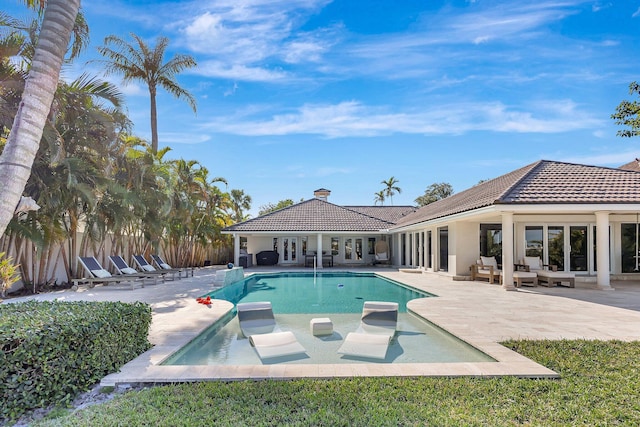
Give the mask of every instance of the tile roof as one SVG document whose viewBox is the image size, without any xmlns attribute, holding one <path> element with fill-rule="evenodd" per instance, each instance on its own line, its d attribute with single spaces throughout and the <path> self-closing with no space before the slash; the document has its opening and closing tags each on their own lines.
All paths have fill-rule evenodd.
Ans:
<svg viewBox="0 0 640 427">
<path fill-rule="evenodd" d="M 636 171 L 640 171 L 640 159 L 636 158 L 636 159 L 619 167 L 619 169 L 626 170 Z"/>
<path fill-rule="evenodd" d="M 338 231 L 371 232 L 402 227 L 494 205 L 519 204 L 606 204 L 640 203 L 640 171 L 541 160 L 418 209 L 410 206 L 339 206 L 320 199 L 314 198 L 250 220 L 227 227 L 223 231 L 227 232 L 296 231 L 315 232 Z"/>
<path fill-rule="evenodd" d="M 222 231 L 229 232 L 260 232 L 279 231 L 284 232 L 289 231 L 312 232 L 339 231 L 368 232 L 377 232 L 390 227 L 395 223 L 350 208 L 339 206 L 323 200 L 313 198 L 258 217 L 227 227 Z"/>
<path fill-rule="evenodd" d="M 635 171 L 542 160 L 509 173 L 477 185 L 469 189 L 423 207 L 401 219 L 395 226 L 401 227 L 497 204 L 567 204 L 640 203 L 640 173 Z"/>
<path fill-rule="evenodd" d="M 353 210 L 368 216 L 381 219 L 393 223 L 395 223 L 408 214 L 413 212 L 419 208 L 412 206 L 344 206 L 345 208 Z"/>
</svg>

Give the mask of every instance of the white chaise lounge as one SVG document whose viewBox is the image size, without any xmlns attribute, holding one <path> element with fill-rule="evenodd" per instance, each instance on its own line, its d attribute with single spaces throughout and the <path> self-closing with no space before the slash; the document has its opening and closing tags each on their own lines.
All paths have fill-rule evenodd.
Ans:
<svg viewBox="0 0 640 427">
<path fill-rule="evenodd" d="M 248 338 L 260 358 L 262 359 L 287 356 L 306 353 L 305 349 L 297 340 L 294 334 L 289 331 L 280 331 L 274 317 L 271 302 L 251 302 L 249 303 L 240 303 L 236 306 L 239 325 L 243 335 Z"/>
<path fill-rule="evenodd" d="M 364 304 L 359 328 L 354 332 L 348 333 L 343 343 L 337 353 L 351 356 L 378 359 L 384 359 L 391 341 L 395 334 L 397 325 L 398 313 L 398 303 L 392 302 L 367 301 Z"/>
</svg>

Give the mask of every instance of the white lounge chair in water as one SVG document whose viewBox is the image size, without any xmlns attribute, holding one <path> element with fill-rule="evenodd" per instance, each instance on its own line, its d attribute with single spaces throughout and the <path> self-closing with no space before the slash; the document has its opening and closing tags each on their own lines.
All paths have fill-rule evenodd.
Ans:
<svg viewBox="0 0 640 427">
<path fill-rule="evenodd" d="M 271 302 L 254 302 L 250 303 L 240 303 L 236 306 L 239 325 L 242 332 L 245 337 L 249 338 L 251 344 L 255 349 L 261 359 L 294 355 L 307 352 L 290 331 L 280 332 L 273 313 Z"/>
<path fill-rule="evenodd" d="M 360 326 L 356 331 L 348 334 L 338 352 L 345 355 L 377 359 L 384 359 L 391 341 L 395 334 L 397 325 L 398 313 L 398 303 L 392 302 L 369 301 L 364 303 Z"/>
</svg>

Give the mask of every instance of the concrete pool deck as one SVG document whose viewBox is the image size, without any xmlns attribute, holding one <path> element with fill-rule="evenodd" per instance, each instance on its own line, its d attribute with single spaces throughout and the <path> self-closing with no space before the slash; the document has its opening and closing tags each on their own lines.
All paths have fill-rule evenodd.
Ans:
<svg viewBox="0 0 640 427">
<path fill-rule="evenodd" d="M 583 288 L 521 288 L 516 292 L 506 292 L 500 286 L 478 281 L 457 281 L 431 273 L 416 274 L 403 272 L 392 268 L 357 269 L 356 271 L 372 271 L 386 277 L 438 296 L 408 302 L 409 309 L 494 358 L 498 362 L 464 363 L 434 363 L 289 365 L 285 364 L 230 366 L 164 366 L 159 363 L 187 343 L 232 308 L 232 303 L 215 299 L 210 307 L 197 303 L 196 298 L 214 289 L 213 281 L 217 267 L 198 269 L 194 276 L 133 290 L 127 285 L 97 286 L 91 289 L 83 287 L 77 292 L 68 290 L 10 299 L 8 303 L 26 300 L 99 301 L 146 302 L 153 307 L 153 320 L 148 338 L 154 347 L 121 368 L 120 372 L 108 375 L 100 383 L 104 386 L 145 383 L 165 383 L 214 380 L 316 378 L 364 376 L 496 376 L 510 375 L 538 378 L 555 378 L 556 373 L 498 344 L 506 339 L 590 339 L 634 341 L 640 339 L 640 282 L 612 282 L 615 292 Z M 245 273 L 290 271 L 294 269 L 266 269 L 250 268 Z M 336 267 L 326 271 L 349 271 Z"/>
</svg>

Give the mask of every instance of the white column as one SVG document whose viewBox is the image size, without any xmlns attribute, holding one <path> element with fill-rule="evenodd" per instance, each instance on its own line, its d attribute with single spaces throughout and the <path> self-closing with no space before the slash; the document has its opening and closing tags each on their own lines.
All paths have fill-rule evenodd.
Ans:
<svg viewBox="0 0 640 427">
<path fill-rule="evenodd" d="M 322 250 L 323 252 L 322 243 L 322 234 L 318 232 L 317 237 L 317 247 L 316 254 L 317 264 L 317 268 L 323 268 L 322 259 Z"/>
<path fill-rule="evenodd" d="M 503 212 L 502 215 L 502 286 L 504 290 L 510 291 L 517 290 L 513 283 L 514 255 L 514 245 L 513 222 L 513 212 Z"/>
<path fill-rule="evenodd" d="M 595 211 L 596 221 L 596 233 L 597 267 L 597 288 L 603 290 L 612 290 L 610 283 L 610 260 L 609 256 L 610 252 L 609 229 L 609 212 L 605 211 Z"/>
<path fill-rule="evenodd" d="M 235 266 L 239 266 L 240 248 L 240 236 L 237 234 L 233 234 L 234 242 L 234 264 Z"/>
</svg>

